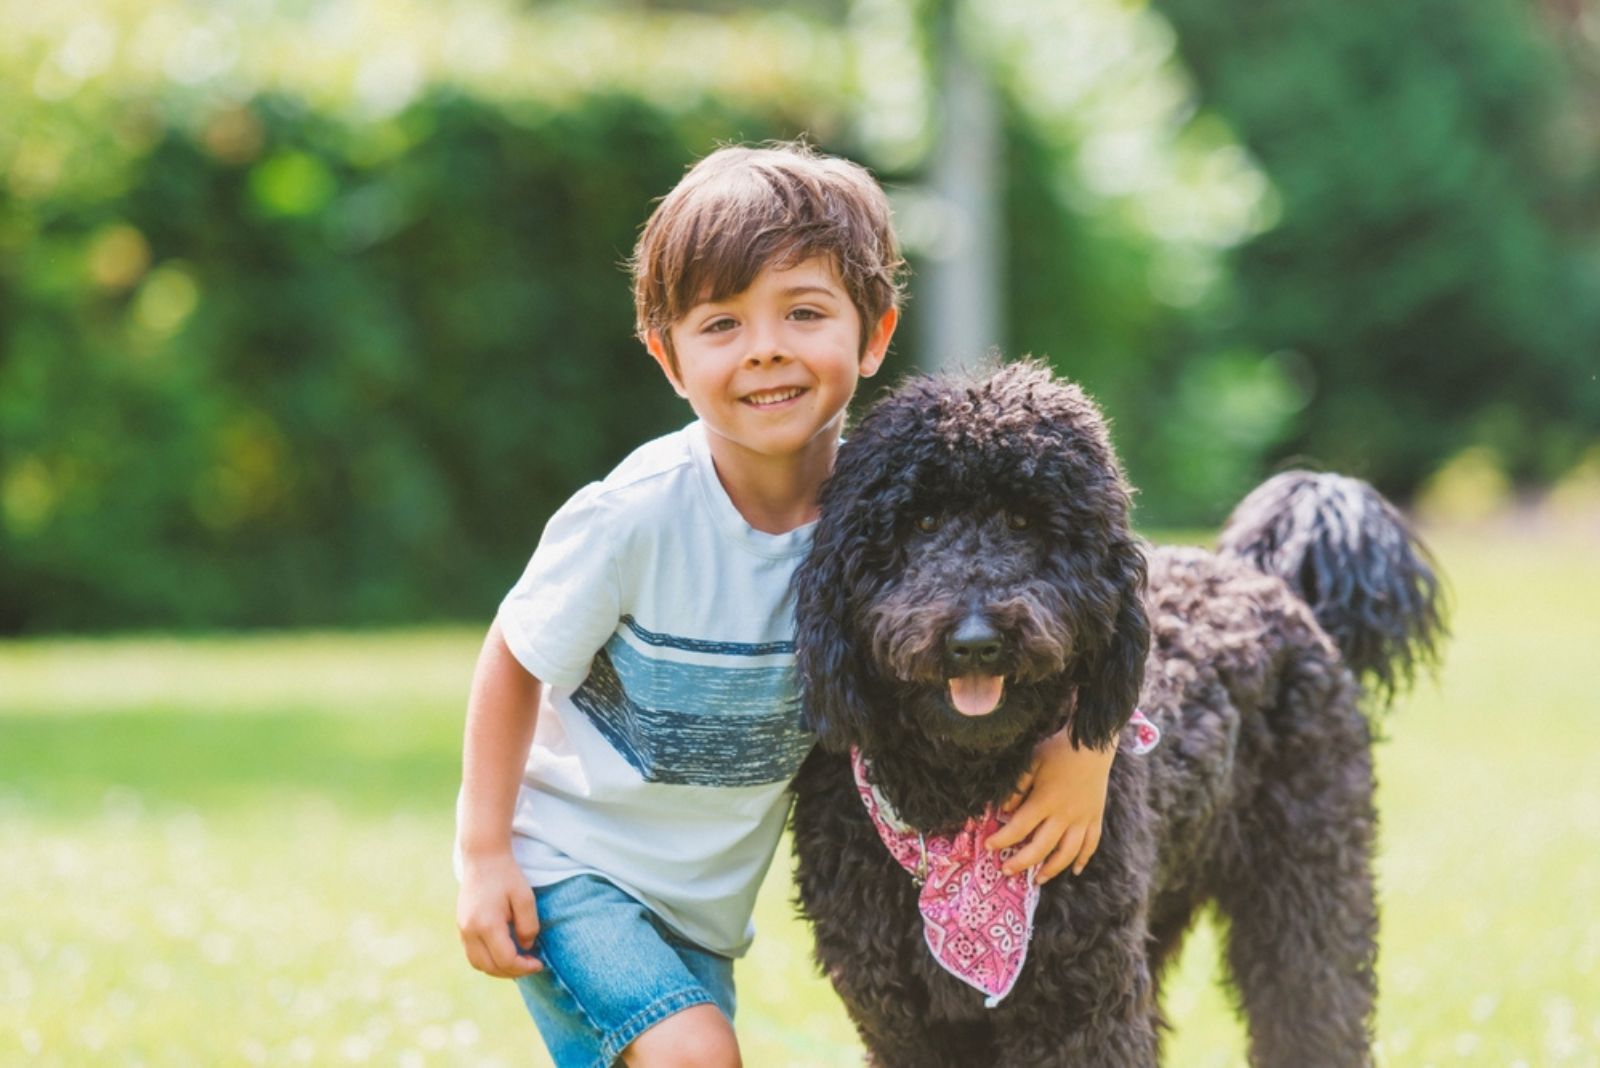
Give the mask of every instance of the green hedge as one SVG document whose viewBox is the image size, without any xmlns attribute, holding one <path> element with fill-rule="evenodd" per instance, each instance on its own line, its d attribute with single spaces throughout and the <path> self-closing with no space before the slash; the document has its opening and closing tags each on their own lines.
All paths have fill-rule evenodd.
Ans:
<svg viewBox="0 0 1600 1068">
<path fill-rule="evenodd" d="M 158 99 L 108 105 L 100 173 L 0 196 L 10 246 L 0 271 L 0 631 L 160 626 L 329 624 L 448 617 L 487 618 L 556 503 L 640 442 L 687 417 L 631 334 L 631 300 L 622 262 L 652 201 L 718 138 L 790 135 L 806 124 L 768 103 L 759 113 L 709 98 L 676 111 L 626 95 L 588 97 L 572 105 L 493 104 L 438 91 L 381 123 L 331 118 L 284 96 L 203 114 Z"/>
</svg>

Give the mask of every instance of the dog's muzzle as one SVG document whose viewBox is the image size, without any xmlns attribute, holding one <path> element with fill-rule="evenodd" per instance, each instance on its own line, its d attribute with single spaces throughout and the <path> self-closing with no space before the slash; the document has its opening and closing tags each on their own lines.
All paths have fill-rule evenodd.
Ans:
<svg viewBox="0 0 1600 1068">
<path fill-rule="evenodd" d="M 1002 637 L 981 613 L 975 611 L 968 614 L 949 636 L 945 644 L 945 660 L 949 674 L 948 680 L 950 704 L 962 715 L 972 717 L 988 715 L 1000 707 L 1004 697 L 1005 677 L 993 672 L 1000 662 L 1004 647 Z"/>
</svg>

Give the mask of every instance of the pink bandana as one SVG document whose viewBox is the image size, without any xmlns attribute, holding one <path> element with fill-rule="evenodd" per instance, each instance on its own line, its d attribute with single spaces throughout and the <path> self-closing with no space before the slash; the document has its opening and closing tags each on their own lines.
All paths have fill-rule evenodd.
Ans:
<svg viewBox="0 0 1600 1068">
<path fill-rule="evenodd" d="M 1136 709 L 1130 717 L 1130 722 L 1135 728 L 1136 743 L 1129 751 L 1133 755 L 1143 755 L 1151 751 L 1160 740 L 1160 731 L 1142 712 Z"/>
<path fill-rule="evenodd" d="M 919 909 L 923 917 L 925 940 L 939 966 L 986 995 L 984 1006 L 993 1008 L 1012 990 L 1025 962 L 1040 890 L 1035 880 L 1039 865 L 1008 877 L 1001 866 L 1021 845 L 993 852 L 982 844 L 1009 819 L 993 805 L 952 833 L 925 835 L 902 822 L 881 792 L 870 781 L 868 760 L 852 748 L 852 767 L 858 792 L 886 848 L 920 886 Z M 1133 755 L 1148 753 L 1159 740 L 1159 730 L 1137 710 L 1130 721 L 1137 727 Z"/>
</svg>

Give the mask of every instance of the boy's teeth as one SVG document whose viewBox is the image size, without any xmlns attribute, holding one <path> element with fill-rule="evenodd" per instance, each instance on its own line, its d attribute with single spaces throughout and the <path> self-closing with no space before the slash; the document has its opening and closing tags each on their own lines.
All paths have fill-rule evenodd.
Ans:
<svg viewBox="0 0 1600 1068">
<path fill-rule="evenodd" d="M 799 395 L 803 390 L 796 388 L 780 390 L 763 393 L 754 393 L 747 396 L 747 401 L 754 404 L 761 405 L 776 403 L 787 400 Z"/>
</svg>

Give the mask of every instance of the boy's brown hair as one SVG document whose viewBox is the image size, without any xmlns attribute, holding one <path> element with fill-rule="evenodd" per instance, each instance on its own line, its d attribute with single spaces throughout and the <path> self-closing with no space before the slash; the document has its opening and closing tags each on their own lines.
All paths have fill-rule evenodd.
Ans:
<svg viewBox="0 0 1600 1068">
<path fill-rule="evenodd" d="M 630 261 L 636 306 L 636 330 L 640 339 L 657 330 L 672 366 L 678 368 L 668 329 L 698 303 L 724 299 L 745 290 L 765 266 L 787 267 L 818 255 L 831 259 L 862 322 L 862 345 L 882 314 L 900 303 L 903 262 L 892 226 L 888 199 L 871 174 L 856 163 L 820 154 L 802 142 L 777 142 L 758 147 L 725 147 L 696 163 L 649 216 Z"/>
</svg>

